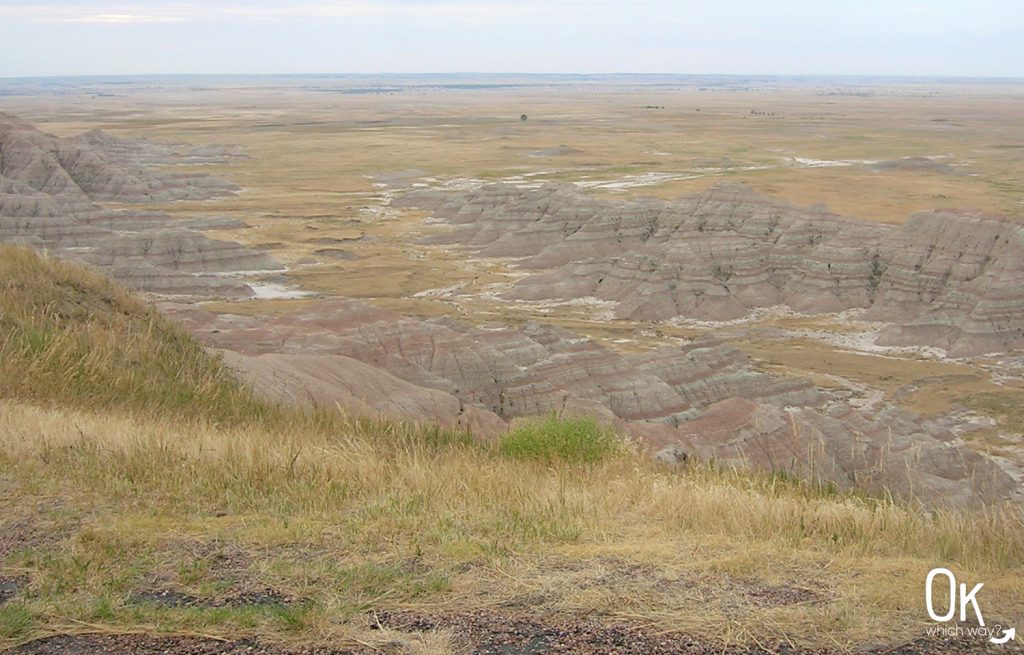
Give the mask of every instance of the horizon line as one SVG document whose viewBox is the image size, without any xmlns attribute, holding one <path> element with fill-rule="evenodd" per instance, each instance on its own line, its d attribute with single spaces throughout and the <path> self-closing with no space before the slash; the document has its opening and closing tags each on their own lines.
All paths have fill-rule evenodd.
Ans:
<svg viewBox="0 0 1024 655">
<path fill-rule="evenodd" d="M 902 80 L 917 79 L 940 80 L 975 80 L 1024 81 L 1024 76 L 992 75 L 965 75 L 918 73 L 700 73 L 678 72 L 535 72 L 511 71 L 489 72 L 465 70 L 412 72 L 387 71 L 383 72 L 166 72 L 140 73 L 95 73 L 0 75 L 1 80 L 128 78 L 177 77 L 240 77 L 263 78 L 286 77 L 397 77 L 456 76 L 509 77 L 513 76 L 536 77 L 686 77 L 766 78 L 770 79 L 791 78 L 812 78 L 883 79 Z"/>
</svg>

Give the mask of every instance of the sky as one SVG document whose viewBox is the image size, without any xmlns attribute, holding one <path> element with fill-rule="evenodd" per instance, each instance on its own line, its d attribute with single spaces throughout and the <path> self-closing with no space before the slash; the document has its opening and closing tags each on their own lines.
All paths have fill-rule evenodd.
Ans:
<svg viewBox="0 0 1024 655">
<path fill-rule="evenodd" d="M 190 1 L 0 0 L 0 77 L 141 74 L 418 73 L 439 72 L 798 74 L 1024 77 L 1024 0 L 557 0 L 300 0 L 292 2 L 261 0 Z"/>
</svg>

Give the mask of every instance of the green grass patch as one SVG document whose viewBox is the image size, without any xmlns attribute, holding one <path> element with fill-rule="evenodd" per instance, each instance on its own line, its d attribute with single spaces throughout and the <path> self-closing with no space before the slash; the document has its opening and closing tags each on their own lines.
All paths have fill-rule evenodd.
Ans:
<svg viewBox="0 0 1024 655">
<path fill-rule="evenodd" d="M 5 638 L 9 639 L 18 638 L 28 633 L 30 629 L 34 626 L 37 620 L 35 615 L 22 603 L 8 603 L 0 606 L 0 638 Z"/>
<path fill-rule="evenodd" d="M 995 417 L 999 426 L 1005 430 L 1016 432 L 1024 432 L 1024 408 L 1019 401 L 1018 395 L 989 392 L 972 395 L 962 401 L 970 409 Z"/>
<path fill-rule="evenodd" d="M 502 438 L 499 446 L 501 454 L 515 459 L 551 462 L 558 460 L 573 463 L 594 463 L 623 450 L 623 442 L 611 428 L 601 425 L 591 418 L 577 417 L 562 418 L 552 414 L 547 416 L 526 420 Z"/>
</svg>

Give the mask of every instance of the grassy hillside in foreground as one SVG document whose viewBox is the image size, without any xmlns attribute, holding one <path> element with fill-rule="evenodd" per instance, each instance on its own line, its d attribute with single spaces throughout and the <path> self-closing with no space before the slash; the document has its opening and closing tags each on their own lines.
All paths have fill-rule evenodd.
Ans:
<svg viewBox="0 0 1024 655">
<path fill-rule="evenodd" d="M 246 636 L 292 644 L 329 642 L 424 654 L 449 652 L 460 635 L 447 630 L 377 629 L 368 612 L 432 616 L 487 611 L 499 618 L 588 616 L 633 623 L 658 632 L 680 631 L 723 644 L 773 642 L 845 646 L 908 640 L 924 630 L 923 581 L 928 570 L 941 564 L 986 585 L 980 597 L 989 621 L 1012 625 L 1024 617 L 1024 524 L 1009 509 L 923 514 L 902 505 L 818 492 L 792 482 L 701 467 L 676 472 L 621 447 L 574 459 L 544 446 L 540 423 L 504 447 L 486 447 L 440 431 L 271 406 L 256 399 L 189 338 L 132 296 L 95 274 L 18 249 L 0 247 L 0 578 L 18 589 L 0 608 L 0 648 L 53 632 L 134 631 Z M 561 432 L 573 443 L 586 423 L 574 423 Z"/>
<path fill-rule="evenodd" d="M 262 407 L 189 337 L 133 295 L 100 274 L 78 266 L 43 257 L 26 249 L 0 245 L 0 380 L 0 396 L 44 403 L 60 403 L 97 409 L 115 408 L 158 413 L 188 409 L 211 419 L 230 420 L 261 413 Z"/>
</svg>

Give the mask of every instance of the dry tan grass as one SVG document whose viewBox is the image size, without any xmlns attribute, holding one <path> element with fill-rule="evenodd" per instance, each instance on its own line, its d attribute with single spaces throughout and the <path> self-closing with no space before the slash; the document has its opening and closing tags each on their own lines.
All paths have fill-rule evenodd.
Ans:
<svg viewBox="0 0 1024 655">
<path fill-rule="evenodd" d="M 783 481 L 696 468 L 681 473 L 662 468 L 643 456 L 626 454 L 589 466 L 523 463 L 471 445 L 426 443 L 412 430 L 353 422 L 333 433 L 246 427 L 228 429 L 173 416 L 140 420 L 118 412 L 94 413 L 4 402 L 0 407 L 0 469 L 11 520 L 41 506 L 52 529 L 67 536 L 42 553 L 23 550 L 5 564 L 30 575 L 36 594 L 27 603 L 39 633 L 66 619 L 88 620 L 104 602 L 107 623 L 122 627 L 156 623 L 166 629 L 272 634 L 281 639 L 361 639 L 362 611 L 373 608 L 409 608 L 427 611 L 504 607 L 507 612 L 592 613 L 740 640 L 777 637 L 804 643 L 860 644 L 912 636 L 925 622 L 921 601 L 924 575 L 935 565 L 950 565 L 986 583 L 984 602 L 1006 620 L 1022 616 L 1024 532 L 1019 516 L 1006 511 L 920 513 L 894 504 L 842 496 L 829 496 Z M 201 594 L 216 593 L 221 583 L 273 589 L 311 601 L 299 616 L 287 619 L 251 612 L 139 611 L 124 600 L 135 589 L 153 584 Z M 220 571 L 212 558 L 195 558 L 197 543 L 244 552 L 240 571 Z M 794 593 L 797 600 L 775 602 L 774 594 Z"/>
<path fill-rule="evenodd" d="M 42 256 L 32 250 L 0 244 L 0 397 L 49 402 L 57 401 L 95 408 L 112 406 L 151 412 L 175 411 L 191 406 L 205 415 L 231 421 L 262 415 L 267 408 L 259 402 L 182 330 L 158 314 L 152 307 L 94 270 Z"/>
</svg>

